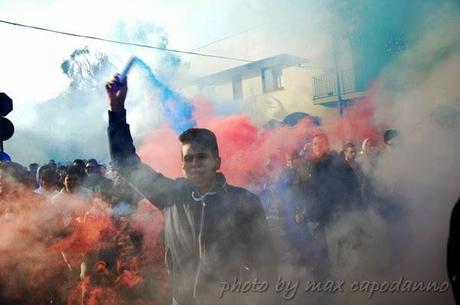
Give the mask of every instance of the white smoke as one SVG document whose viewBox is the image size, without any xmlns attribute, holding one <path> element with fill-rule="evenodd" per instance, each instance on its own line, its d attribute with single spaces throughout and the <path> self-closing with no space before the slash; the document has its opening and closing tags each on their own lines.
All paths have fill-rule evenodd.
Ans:
<svg viewBox="0 0 460 305">
<path fill-rule="evenodd" d="M 460 99 L 460 69 L 460 53 L 458 31 L 460 27 L 457 4 L 448 1 L 423 22 L 421 39 L 386 68 L 379 78 L 377 93 L 373 101 L 376 108 L 376 117 L 378 122 L 400 131 L 397 147 L 384 149 L 380 156 L 375 176 L 379 191 L 401 211 L 399 219 L 387 220 L 373 213 L 361 215 L 354 214 L 340 220 L 329 235 L 332 239 L 339 240 L 348 234 L 362 241 L 361 248 L 353 249 L 353 240 L 345 245 L 342 255 L 346 263 L 336 270 L 338 276 L 352 280 L 395 281 L 402 277 L 414 281 L 435 282 L 440 285 L 447 281 L 446 258 L 448 231 L 451 210 L 460 195 Z M 371 298 L 364 294 L 351 293 L 339 300 L 341 304 L 448 304 L 453 302 L 451 292 L 420 292 L 414 293 L 377 293 Z M 353 236 L 356 229 L 363 231 Z"/>
</svg>

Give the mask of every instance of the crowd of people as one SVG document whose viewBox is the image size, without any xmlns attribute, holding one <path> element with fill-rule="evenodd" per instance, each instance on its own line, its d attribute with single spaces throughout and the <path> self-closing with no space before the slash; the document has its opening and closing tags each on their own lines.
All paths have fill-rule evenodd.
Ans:
<svg viewBox="0 0 460 305">
<path fill-rule="evenodd" d="M 168 283 L 164 260 L 164 249 L 159 231 L 160 223 L 153 224 L 156 233 L 147 227 L 154 219 L 155 211 L 144 209 L 145 216 L 150 218 L 143 223 L 135 220 L 133 216 L 142 197 L 138 194 L 114 171 L 109 170 L 94 159 L 85 160 L 77 159 L 70 164 L 61 165 L 52 160 L 41 166 L 33 162 L 28 169 L 17 162 L 0 162 L 0 225 L 5 230 L 12 229 L 18 232 L 26 227 L 35 228 L 36 232 L 27 234 L 24 241 L 19 241 L 15 244 L 24 244 L 25 251 L 36 251 L 36 245 L 46 248 L 46 256 L 36 266 L 27 266 L 36 263 L 28 255 L 24 255 L 25 259 L 18 262 L 9 255 L 15 255 L 14 249 L 2 248 L 0 252 L 2 257 L 0 264 L 0 304 L 9 304 L 165 304 L 168 297 Z M 14 233 L 2 230 L 4 235 Z"/>
<path fill-rule="evenodd" d="M 0 206 L 0 216 L 5 223 L 24 208 L 16 203 L 24 198 L 41 208 L 55 208 L 58 212 L 46 223 L 47 245 L 52 247 L 67 239 L 82 226 L 94 225 L 94 218 L 100 218 L 102 214 L 111 218 L 92 245 L 85 248 L 86 253 L 80 253 L 82 249 L 65 248 L 65 252 L 58 247 L 63 270 L 58 274 L 70 284 L 60 287 L 49 284 L 40 298 L 34 291 L 34 304 L 96 304 L 104 286 L 119 300 L 125 298 L 130 301 L 137 298 L 148 304 L 160 302 L 169 296 L 167 278 L 161 257 L 164 252 L 160 234 L 154 248 L 156 260 L 143 255 L 144 249 L 143 231 L 134 228 L 130 215 L 136 210 L 136 204 L 145 197 L 114 169 L 101 164 L 95 159 L 84 160 L 76 159 L 70 165 L 57 164 L 53 159 L 43 166 L 33 162 L 28 168 L 12 161 L 0 163 L 2 200 Z M 337 255 L 327 242 L 326 230 L 329 225 L 348 212 L 366 209 L 374 196 L 372 173 L 377 161 L 378 153 L 376 143 L 368 138 L 364 141 L 360 152 L 352 142 L 345 143 L 339 154 L 332 150 L 326 134 L 318 134 L 302 147 L 287 154 L 285 166 L 280 169 L 280 173 L 271 177 L 257 191 L 262 200 L 269 224 L 276 227 L 276 232 L 271 231 L 276 239 L 281 262 L 308 270 L 317 278 L 328 278 Z M 21 299 L 28 293 L 11 295 L 7 294 L 10 289 L 6 274 L 0 273 L 0 298 L 4 304 L 28 303 Z M 385 133 L 384 142 L 387 147 L 392 146 L 397 134 L 393 129 Z M 64 270 L 68 270 L 68 274 L 63 274 Z"/>
<path fill-rule="evenodd" d="M 378 146 L 375 139 L 364 139 L 360 153 L 351 141 L 344 144 L 339 154 L 333 150 L 325 133 L 318 133 L 297 148 L 287 152 L 284 166 L 274 169 L 262 185 L 253 187 L 253 192 L 228 184 L 223 173 L 219 172 L 221 161 L 216 135 L 208 129 L 191 128 L 180 134 L 182 167 L 185 177 L 169 179 L 143 163 L 136 152 L 126 119 L 125 100 L 128 86 L 116 76 L 105 86 L 109 99 L 109 126 L 108 130 L 111 165 L 107 168 L 94 159 L 85 160 L 77 159 L 65 166 L 52 160 L 43 165 L 30 164 L 28 169 L 12 161 L 0 162 L 0 224 L 10 237 L 9 243 L 0 243 L 0 304 L 78 304 L 83 305 L 120 304 L 255 304 L 279 304 L 278 296 L 268 293 L 256 295 L 232 295 L 223 300 L 217 296 L 222 284 L 237 280 L 261 280 L 274 285 L 280 273 L 281 266 L 289 265 L 320 280 L 331 278 L 333 269 L 341 263 L 341 241 L 331 243 L 328 239 L 328 229 L 348 213 L 365 210 L 378 197 L 373 176 L 380 154 L 397 143 L 398 131 L 388 129 L 383 136 L 384 149 Z M 394 210 L 382 204 L 378 206 L 384 217 L 394 217 Z M 29 259 L 17 259 L 16 252 L 22 251 Z M 354 247 L 359 247 L 360 239 L 354 239 Z"/>
<path fill-rule="evenodd" d="M 380 145 L 375 139 L 364 139 L 360 149 L 352 142 L 345 142 L 339 152 L 332 149 L 326 134 L 321 133 L 313 137 L 308 143 L 286 154 L 286 164 L 279 173 L 267 179 L 260 193 L 268 218 L 272 220 L 274 235 L 277 239 L 281 255 L 281 261 L 295 267 L 304 273 L 311 273 L 315 278 L 322 279 L 330 278 L 332 270 L 340 266 L 340 241 L 333 244 L 328 240 L 327 231 L 342 218 L 350 213 L 367 211 L 372 208 L 383 217 L 389 219 L 400 216 L 402 212 L 401 206 L 391 205 L 391 194 L 382 194 L 376 183 L 375 173 L 379 157 L 398 143 L 398 134 L 396 130 L 390 129 L 385 132 Z M 359 247 L 359 233 L 352 232 L 354 240 L 352 247 Z"/>
</svg>

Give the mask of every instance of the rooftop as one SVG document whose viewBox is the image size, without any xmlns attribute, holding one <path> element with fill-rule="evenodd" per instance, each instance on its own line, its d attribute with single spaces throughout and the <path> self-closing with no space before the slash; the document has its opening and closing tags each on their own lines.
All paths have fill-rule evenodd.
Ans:
<svg viewBox="0 0 460 305">
<path fill-rule="evenodd" d="M 265 68 L 276 67 L 282 67 L 299 66 L 310 61 L 307 59 L 292 55 L 286 54 L 281 54 L 275 56 L 263 59 L 229 69 L 198 78 L 192 81 L 192 83 L 202 85 L 202 86 L 209 85 L 215 85 L 232 82 L 233 77 L 240 74 L 242 79 L 249 78 L 260 75 L 261 70 Z"/>
</svg>

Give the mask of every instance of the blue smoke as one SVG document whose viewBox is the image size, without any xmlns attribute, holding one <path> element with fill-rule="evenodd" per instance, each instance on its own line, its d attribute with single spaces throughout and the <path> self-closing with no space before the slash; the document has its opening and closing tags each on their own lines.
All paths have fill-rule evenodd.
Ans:
<svg viewBox="0 0 460 305">
<path fill-rule="evenodd" d="M 196 126 L 196 122 L 193 118 L 194 107 L 187 99 L 171 89 L 171 88 L 161 82 L 155 75 L 147 64 L 135 55 L 132 59 L 132 63 L 138 65 L 145 73 L 146 71 L 147 78 L 152 87 L 160 92 L 160 102 L 163 108 L 165 116 L 171 127 L 178 133 L 180 133 L 192 127 Z"/>
</svg>

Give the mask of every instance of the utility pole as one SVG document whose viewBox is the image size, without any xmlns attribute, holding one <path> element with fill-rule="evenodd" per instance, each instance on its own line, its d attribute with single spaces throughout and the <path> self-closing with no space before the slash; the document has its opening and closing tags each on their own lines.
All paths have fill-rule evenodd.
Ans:
<svg viewBox="0 0 460 305">
<path fill-rule="evenodd" d="M 331 43 L 333 50 L 333 57 L 335 73 L 336 82 L 337 98 L 337 106 L 339 114 L 342 118 L 344 110 L 344 101 L 342 100 L 341 77 L 341 72 L 340 61 L 339 54 L 340 56 L 339 50 L 341 45 L 340 41 L 340 37 L 341 37 L 339 28 L 340 28 L 338 20 L 336 15 L 340 14 L 337 7 L 331 0 L 329 3 L 329 23 L 332 43 Z"/>
<path fill-rule="evenodd" d="M 340 117 L 341 116 L 343 116 L 344 108 L 341 91 L 341 71 L 340 64 L 338 56 L 338 45 L 339 45 L 337 40 L 335 40 L 333 53 L 335 70 L 336 78 L 337 101 L 337 105 Z"/>
</svg>

